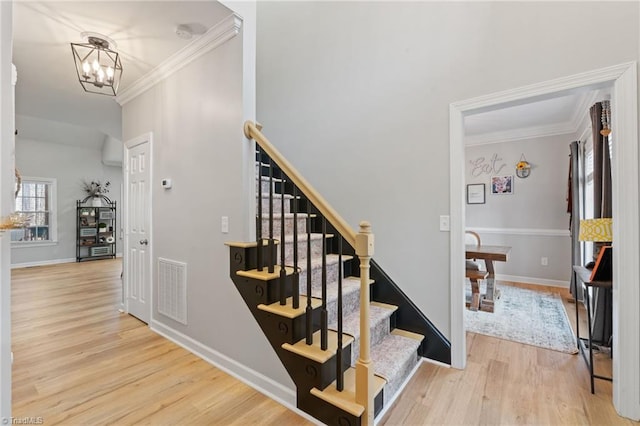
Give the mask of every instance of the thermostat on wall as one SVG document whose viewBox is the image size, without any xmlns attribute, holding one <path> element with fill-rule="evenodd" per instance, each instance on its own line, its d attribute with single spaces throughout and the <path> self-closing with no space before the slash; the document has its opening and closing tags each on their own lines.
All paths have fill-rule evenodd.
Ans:
<svg viewBox="0 0 640 426">
<path fill-rule="evenodd" d="M 172 180 L 167 178 L 168 179 L 162 179 L 162 187 L 165 189 L 170 189 L 172 186 Z"/>
</svg>

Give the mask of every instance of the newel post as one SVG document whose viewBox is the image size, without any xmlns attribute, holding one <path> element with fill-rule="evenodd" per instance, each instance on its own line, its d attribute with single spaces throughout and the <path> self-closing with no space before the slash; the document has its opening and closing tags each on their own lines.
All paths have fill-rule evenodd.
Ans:
<svg viewBox="0 0 640 426">
<path fill-rule="evenodd" d="M 356 402 L 365 407 L 365 411 L 361 420 L 362 425 L 374 425 L 374 384 L 373 379 L 374 371 L 374 367 L 370 357 L 370 336 L 369 313 L 370 289 L 369 283 L 370 279 L 370 261 L 374 251 L 374 236 L 371 232 L 371 226 L 369 222 L 364 221 L 360 223 L 360 230 L 356 236 L 355 245 L 355 251 L 360 260 L 360 276 L 361 280 L 360 297 L 360 353 L 358 361 L 356 363 Z"/>
</svg>

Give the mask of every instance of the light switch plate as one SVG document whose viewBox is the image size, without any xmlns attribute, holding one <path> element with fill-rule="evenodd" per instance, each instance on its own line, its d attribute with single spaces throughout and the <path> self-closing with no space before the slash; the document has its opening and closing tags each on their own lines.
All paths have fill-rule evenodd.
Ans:
<svg viewBox="0 0 640 426">
<path fill-rule="evenodd" d="M 226 216 L 222 216 L 221 221 L 221 232 L 224 233 L 228 233 L 229 231 L 229 218 Z"/>
<path fill-rule="evenodd" d="M 450 231 L 450 216 L 448 215 L 441 215 L 440 218 L 439 222 L 440 224 L 440 231 Z"/>
</svg>

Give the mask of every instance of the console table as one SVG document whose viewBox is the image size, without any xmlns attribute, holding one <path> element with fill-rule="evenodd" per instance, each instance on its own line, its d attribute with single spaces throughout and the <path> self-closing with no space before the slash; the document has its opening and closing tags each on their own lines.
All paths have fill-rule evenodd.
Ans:
<svg viewBox="0 0 640 426">
<path fill-rule="evenodd" d="M 583 294 L 586 301 L 587 320 L 588 338 L 580 338 L 579 314 L 578 303 L 576 299 L 576 329 L 577 345 L 583 358 L 589 369 L 590 377 L 591 393 L 595 394 L 594 379 L 598 379 L 612 381 L 612 377 L 601 376 L 594 373 L 593 362 L 592 318 L 591 317 L 591 299 L 588 288 L 603 288 L 605 291 L 605 303 L 610 306 L 612 298 L 611 292 L 612 288 L 612 281 L 590 281 L 592 271 L 582 266 L 574 265 L 573 269 L 576 275 L 575 285 L 576 287 L 579 280 L 582 284 Z M 574 295 L 576 292 L 577 288 L 574 288 Z"/>
</svg>

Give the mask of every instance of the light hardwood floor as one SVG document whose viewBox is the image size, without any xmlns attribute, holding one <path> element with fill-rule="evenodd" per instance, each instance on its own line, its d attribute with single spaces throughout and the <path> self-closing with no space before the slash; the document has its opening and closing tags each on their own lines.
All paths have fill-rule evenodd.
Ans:
<svg viewBox="0 0 640 426">
<path fill-rule="evenodd" d="M 120 302 L 120 260 L 107 260 L 20 269 L 12 271 L 12 334 L 15 359 L 13 367 L 13 416 L 41 416 L 47 425 L 159 424 L 176 425 L 302 425 L 311 423 L 155 333 L 135 318 L 116 312 Z M 533 424 L 636 424 L 616 416 L 611 401 L 611 384 L 600 381 L 596 382 L 596 395 L 589 394 L 588 374 L 582 358 L 470 333 L 467 338 L 469 355 L 467 370 L 461 371 L 423 363 L 393 407 L 379 423 L 384 425 Z"/>
<path fill-rule="evenodd" d="M 596 380 L 596 393 L 591 395 L 588 370 L 580 355 L 571 355 L 472 333 L 467 333 L 467 366 L 464 371 L 423 363 L 398 399 L 396 405 L 382 419 L 381 424 L 392 425 L 622 425 L 639 423 L 618 417 L 611 401 L 612 389 L 611 382 Z M 571 323 L 575 331 L 575 304 L 567 300 L 571 297 L 566 289 L 504 282 L 500 284 L 558 293 L 562 298 Z M 600 374 L 610 374 L 611 364 L 607 357 L 601 357 L 598 367 Z M 583 309 L 580 317 L 582 331 L 586 326 L 585 313 Z"/>
<path fill-rule="evenodd" d="M 300 416 L 153 332 L 143 323 L 128 315 L 119 313 L 121 261 L 116 259 L 20 269 L 12 271 L 12 347 L 15 359 L 13 366 L 13 417 L 42 417 L 46 425 L 102 425 L 106 424 L 195 425 L 259 425 L 311 424 Z"/>
</svg>

